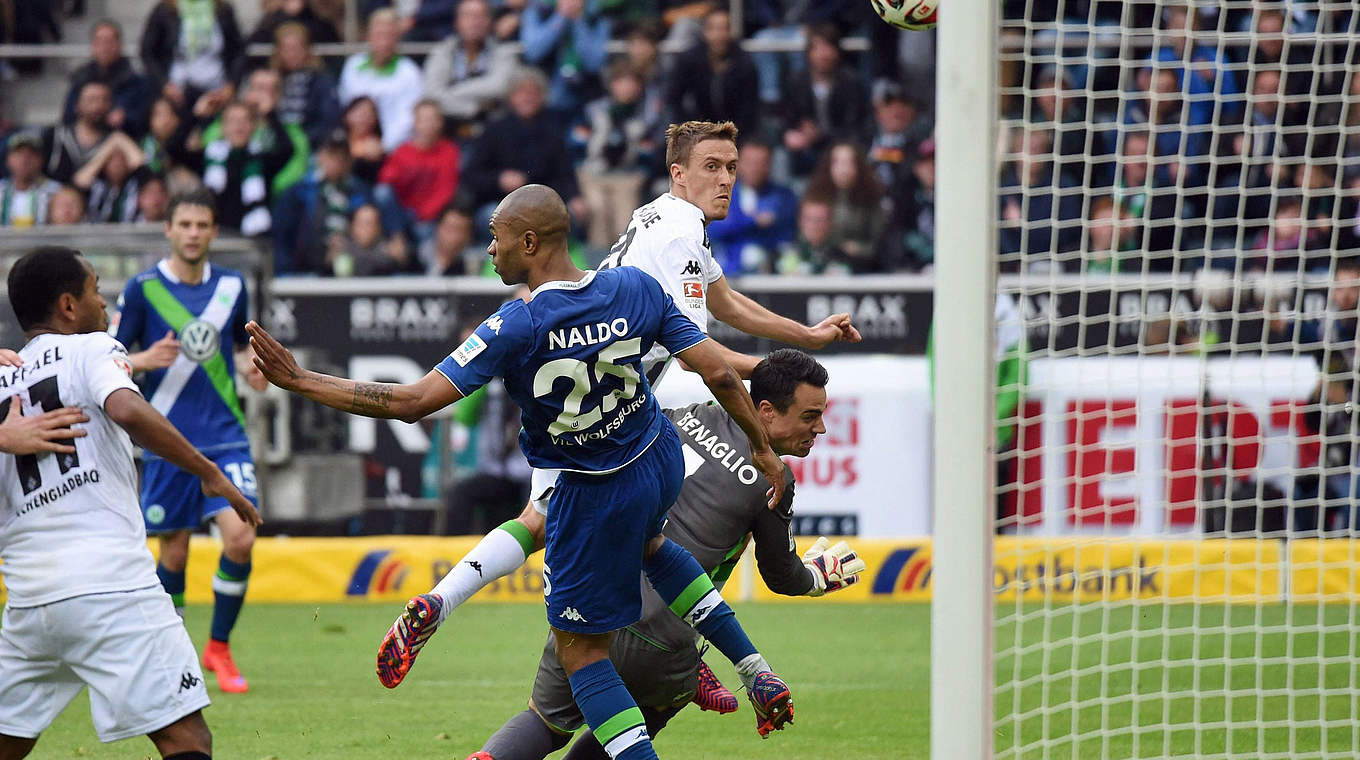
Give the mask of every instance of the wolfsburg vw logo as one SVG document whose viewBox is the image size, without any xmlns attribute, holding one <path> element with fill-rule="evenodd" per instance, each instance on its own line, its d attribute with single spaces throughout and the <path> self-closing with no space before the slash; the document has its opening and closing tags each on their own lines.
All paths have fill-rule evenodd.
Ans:
<svg viewBox="0 0 1360 760">
<path fill-rule="evenodd" d="M 182 353 L 188 358 L 196 363 L 201 364 L 214 356 L 218 351 L 220 338 L 218 330 L 210 323 L 201 319 L 195 319 L 186 324 L 180 332 L 179 339 Z"/>
</svg>

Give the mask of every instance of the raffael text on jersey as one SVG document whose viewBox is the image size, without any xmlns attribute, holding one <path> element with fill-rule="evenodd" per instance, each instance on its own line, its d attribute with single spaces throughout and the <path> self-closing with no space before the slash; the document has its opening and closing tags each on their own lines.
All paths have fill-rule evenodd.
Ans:
<svg viewBox="0 0 1360 760">
<path fill-rule="evenodd" d="M 64 359 L 60 346 L 54 346 L 44 351 L 38 358 L 33 361 L 13 370 L 6 375 L 0 375 L 0 389 L 6 389 L 23 381 L 25 377 L 56 362 Z"/>
<path fill-rule="evenodd" d="M 22 516 L 36 509 L 47 505 L 65 496 L 77 488 L 92 483 L 97 485 L 100 481 L 100 474 L 97 468 L 70 475 L 62 482 L 52 487 L 37 493 L 25 502 L 16 514 Z"/>
</svg>

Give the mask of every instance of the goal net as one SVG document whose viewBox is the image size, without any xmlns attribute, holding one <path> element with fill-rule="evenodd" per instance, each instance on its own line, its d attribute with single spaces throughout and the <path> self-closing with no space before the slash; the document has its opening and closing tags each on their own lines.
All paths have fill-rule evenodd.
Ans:
<svg viewBox="0 0 1360 760">
<path fill-rule="evenodd" d="M 1028 0 L 1002 3 L 996 36 L 996 305 L 991 373 L 996 377 L 993 570 L 993 753 L 1000 758 L 1360 758 L 1360 584 L 1356 313 L 1360 283 L 1357 202 L 1360 186 L 1360 7 L 1351 2 L 1125 2 Z"/>
</svg>

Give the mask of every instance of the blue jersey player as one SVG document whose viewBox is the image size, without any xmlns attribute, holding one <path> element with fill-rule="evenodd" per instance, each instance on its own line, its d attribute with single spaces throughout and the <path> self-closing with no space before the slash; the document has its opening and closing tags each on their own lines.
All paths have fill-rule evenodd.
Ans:
<svg viewBox="0 0 1360 760">
<path fill-rule="evenodd" d="M 613 632 L 640 619 L 641 601 L 638 573 L 642 570 L 668 605 L 736 663 L 758 710 L 776 728 L 793 718 L 789 689 L 769 669 L 694 556 L 660 534 L 665 513 L 678 494 L 685 469 L 677 432 L 665 419 L 641 370 L 641 358 L 658 342 L 697 371 L 749 439 L 752 462 L 772 485 L 772 504 L 783 496 L 783 467 L 736 372 L 650 276 L 629 268 L 587 273 L 575 268 L 566 252 L 568 215 L 560 196 L 547 187 L 529 184 L 503 199 L 491 219 L 493 265 L 507 284 L 526 283 L 532 290 L 529 302 L 510 301 L 425 377 L 413 384 L 361 383 L 302 370 L 285 350 L 254 322 L 247 327 L 260 369 L 276 385 L 341 410 L 371 416 L 415 421 L 467 395 L 496 375 L 504 378 L 508 393 L 522 409 L 521 445 L 533 466 L 562 470 L 548 514 L 544 582 L 548 618 L 575 701 L 611 758 L 656 758 L 641 714 L 607 657 Z M 416 596 L 379 655 L 378 676 L 386 683 L 405 671 L 438 622 L 438 596 Z"/>
<path fill-rule="evenodd" d="M 111 331 L 126 347 L 140 346 L 146 349 L 129 355 L 133 370 L 145 373 L 141 384 L 145 396 L 195 447 L 214 461 L 252 503 L 257 503 L 256 480 L 235 380 L 237 366 L 252 386 L 262 390 L 268 385 L 251 361 L 245 328 L 248 300 L 244 279 L 239 273 L 208 263 L 209 246 L 216 232 L 214 198 L 201 190 L 174 196 L 170 201 L 166 235 L 171 244 L 171 256 L 129 281 L 119 300 L 119 310 Z M 204 496 L 195 476 L 147 452 L 140 495 L 147 532 L 160 536 L 159 578 L 178 609 L 182 610 L 190 533 L 211 518 L 221 530 L 223 549 L 212 583 L 215 601 L 210 637 L 203 656 L 204 669 L 215 672 L 223 692 L 247 692 L 248 684 L 235 665 L 227 642 L 243 604 L 256 529 L 239 518 L 224 499 Z"/>
</svg>

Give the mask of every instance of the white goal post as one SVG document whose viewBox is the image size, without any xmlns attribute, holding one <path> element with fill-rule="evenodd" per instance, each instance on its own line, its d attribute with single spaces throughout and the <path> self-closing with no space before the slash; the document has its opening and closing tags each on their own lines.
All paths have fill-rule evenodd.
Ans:
<svg viewBox="0 0 1360 760">
<path fill-rule="evenodd" d="M 942 10 L 937 33 L 936 174 L 936 295 L 933 314 L 935 373 L 933 540 L 934 557 L 931 626 L 931 756 L 936 760 L 980 760 L 991 757 L 992 687 L 992 597 L 984 591 L 991 583 L 992 477 L 993 386 L 990 379 L 994 301 L 996 65 L 997 10 L 995 0 L 951 0 Z"/>
</svg>

